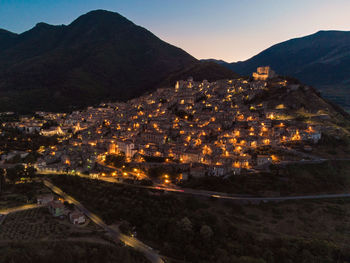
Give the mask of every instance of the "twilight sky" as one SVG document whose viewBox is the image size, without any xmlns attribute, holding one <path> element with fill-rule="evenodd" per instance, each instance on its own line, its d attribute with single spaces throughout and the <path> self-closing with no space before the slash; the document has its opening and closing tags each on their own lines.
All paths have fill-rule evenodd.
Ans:
<svg viewBox="0 0 350 263">
<path fill-rule="evenodd" d="M 21 33 L 33 27 L 37 22 L 45 22 L 51 24 L 68 24 L 81 15 L 95 9 L 105 9 L 119 13 L 135 23 L 146 28 L 162 39 L 187 51 L 198 59 L 207 58 L 222 59 L 229 62 L 247 59 L 272 45 L 289 39 L 314 33 L 320 30 L 343 30 L 350 31 L 350 0 L 294 0 L 290 1 L 270 0 L 97 0 L 0 0 L 0 27 L 16 33 Z"/>
</svg>

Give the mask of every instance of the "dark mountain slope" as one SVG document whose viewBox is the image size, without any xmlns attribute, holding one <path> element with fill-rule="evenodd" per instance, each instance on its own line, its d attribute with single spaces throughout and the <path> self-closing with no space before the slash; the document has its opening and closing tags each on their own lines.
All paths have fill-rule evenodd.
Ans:
<svg viewBox="0 0 350 263">
<path fill-rule="evenodd" d="M 227 79 L 238 78 L 239 75 L 224 67 L 219 65 L 215 62 L 211 62 L 201 61 L 203 62 L 198 62 L 191 65 L 190 66 L 174 72 L 168 75 L 158 86 L 165 86 L 174 85 L 177 80 L 186 80 L 190 75 L 196 81 L 200 81 L 205 79 L 211 82 L 220 79 Z"/>
<path fill-rule="evenodd" d="M 11 41 L 11 45 L 5 45 L 0 51 L 0 110 L 17 110 L 24 111 L 41 109 L 54 111 L 67 110 L 97 103 L 103 100 L 125 100 L 139 95 L 154 88 L 165 80 L 171 74 L 194 65 L 198 65 L 198 61 L 186 52 L 161 40 L 150 32 L 116 13 L 100 10 L 87 13 L 80 17 L 67 26 L 54 26 L 43 23 L 37 24 L 33 29 L 18 35 L 4 33 L 7 42 Z M 218 66 L 215 76 L 219 78 L 225 78 L 227 72 L 225 68 Z"/>
<path fill-rule="evenodd" d="M 259 66 L 270 65 L 278 74 L 292 76 L 298 78 L 303 82 L 314 86 L 325 93 L 329 97 L 345 106 L 350 106 L 350 32 L 338 31 L 320 31 L 315 34 L 300 38 L 293 39 L 273 46 L 246 61 L 228 64 L 224 65 L 240 74 L 249 75 Z M 342 97 L 349 95 L 347 100 L 342 99 Z"/>
<path fill-rule="evenodd" d="M 10 32 L 6 30 L 0 29 L 0 50 L 2 50 L 6 48 L 12 44 L 13 40 L 17 35 L 17 34 Z"/>
</svg>

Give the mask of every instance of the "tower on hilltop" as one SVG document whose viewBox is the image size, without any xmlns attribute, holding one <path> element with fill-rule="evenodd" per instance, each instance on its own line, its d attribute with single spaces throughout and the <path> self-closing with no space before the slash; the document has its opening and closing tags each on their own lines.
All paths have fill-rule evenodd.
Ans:
<svg viewBox="0 0 350 263">
<path fill-rule="evenodd" d="M 256 80 L 266 80 L 277 76 L 277 74 L 269 67 L 271 66 L 264 66 L 262 67 L 258 67 L 256 72 L 253 73 L 253 78 Z"/>
</svg>

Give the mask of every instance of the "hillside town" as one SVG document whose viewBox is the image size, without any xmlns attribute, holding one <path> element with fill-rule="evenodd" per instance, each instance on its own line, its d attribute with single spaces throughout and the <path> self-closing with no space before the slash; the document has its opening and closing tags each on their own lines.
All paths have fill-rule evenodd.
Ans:
<svg viewBox="0 0 350 263">
<path fill-rule="evenodd" d="M 286 157 L 257 153 L 256 149 L 266 146 L 284 151 L 291 149 L 285 146 L 290 142 L 305 141 L 305 151 L 310 150 L 321 138 L 321 127 L 288 118 L 289 110 L 286 106 L 276 101 L 273 106 L 264 102 L 257 104 L 253 101 L 269 88 L 268 79 L 275 78 L 272 87 L 288 91 L 302 88 L 299 84 L 289 84 L 287 80 L 277 79 L 275 73 L 268 67 L 260 67 L 251 79 L 220 80 L 215 82 L 186 80 L 177 81 L 175 87 L 158 89 L 154 92 L 127 102 L 107 103 L 80 111 L 75 111 L 70 114 L 62 113 L 36 112 L 35 117 L 21 117 L 18 122 L 6 123 L 6 125 L 14 127 L 25 133 L 38 133 L 44 136 L 57 136 L 57 144 L 50 147 L 40 147 L 39 152 L 41 157 L 37 159 L 35 167 L 43 171 L 60 172 L 76 172 L 90 174 L 102 174 L 99 164 L 109 154 L 115 155 L 124 154 L 127 162 L 146 170 L 152 165 L 176 167 L 178 171 L 187 171 L 193 176 L 239 174 L 243 170 L 266 169 L 272 162 L 287 161 Z M 9 156 L 2 156 L 3 161 Z"/>
</svg>

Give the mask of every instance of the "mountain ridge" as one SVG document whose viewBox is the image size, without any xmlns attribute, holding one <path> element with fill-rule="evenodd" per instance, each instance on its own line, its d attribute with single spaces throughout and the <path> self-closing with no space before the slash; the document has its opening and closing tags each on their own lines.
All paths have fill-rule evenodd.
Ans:
<svg viewBox="0 0 350 263">
<path fill-rule="evenodd" d="M 258 66 L 268 65 L 272 67 L 278 74 L 291 76 L 299 79 L 304 83 L 314 86 L 324 94 L 329 99 L 339 104 L 345 108 L 350 109 L 350 31 L 328 30 L 321 30 L 313 34 L 307 36 L 295 38 L 273 45 L 247 60 L 233 63 L 220 63 L 239 74 L 246 75 L 251 75 Z"/>
<path fill-rule="evenodd" d="M 4 42 L 0 51 L 0 111 L 28 111 L 37 110 L 64 111 L 95 104 L 107 99 L 112 100 L 126 100 L 158 87 L 159 84 L 168 85 L 173 83 L 164 83 L 165 79 L 176 72 L 189 68 L 194 65 L 199 65 L 197 60 L 185 51 L 165 42 L 143 27 L 139 26 L 117 13 L 103 10 L 96 10 L 80 16 L 68 25 L 50 25 L 42 22 L 38 23 L 31 29 L 20 34 L 3 33 Z M 237 75 L 223 67 L 215 64 L 205 66 L 213 69 L 219 78 L 233 77 Z M 210 70 L 204 69 L 210 74 Z"/>
</svg>

